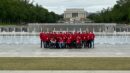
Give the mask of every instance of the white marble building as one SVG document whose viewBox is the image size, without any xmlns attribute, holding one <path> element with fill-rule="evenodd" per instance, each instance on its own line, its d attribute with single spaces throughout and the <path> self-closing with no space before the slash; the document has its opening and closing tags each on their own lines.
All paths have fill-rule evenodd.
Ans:
<svg viewBox="0 0 130 73">
<path fill-rule="evenodd" d="M 64 18 L 65 22 L 75 23 L 80 22 L 78 23 L 85 22 L 87 16 L 87 12 L 83 9 L 74 8 L 72 9 L 66 9 L 66 11 L 64 11 Z"/>
</svg>

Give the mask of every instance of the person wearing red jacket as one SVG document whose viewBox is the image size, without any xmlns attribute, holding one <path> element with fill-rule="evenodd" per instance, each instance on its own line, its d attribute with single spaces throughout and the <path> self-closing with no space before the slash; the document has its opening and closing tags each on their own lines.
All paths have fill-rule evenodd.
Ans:
<svg viewBox="0 0 130 73">
<path fill-rule="evenodd" d="M 90 48 L 90 36 L 88 32 L 85 33 L 85 39 L 84 37 L 85 41 L 85 47 Z"/>
<path fill-rule="evenodd" d="M 53 36 L 51 39 L 50 37 L 50 43 L 49 47 L 52 48 L 56 48 L 56 40 Z"/>
<path fill-rule="evenodd" d="M 79 34 L 76 38 L 76 48 L 81 48 L 82 40 L 80 35 Z"/>
<path fill-rule="evenodd" d="M 82 48 L 85 48 L 87 45 L 87 33 L 83 32 L 81 35 L 82 41 Z"/>
<path fill-rule="evenodd" d="M 66 46 L 67 35 L 64 33 L 63 36 L 63 45 L 64 43 L 63 48 L 67 47 Z"/>
<path fill-rule="evenodd" d="M 45 33 L 44 40 L 44 46 L 45 48 L 49 48 L 50 40 L 50 33 Z"/>
<path fill-rule="evenodd" d="M 92 47 L 91 40 L 91 34 L 90 33 L 92 32 L 89 32 L 87 38 L 87 42 L 88 48 L 91 48 Z"/>
<path fill-rule="evenodd" d="M 62 37 L 60 37 L 59 40 L 58 44 L 59 42 L 59 48 L 63 48 L 64 46 L 64 41 Z"/>
<path fill-rule="evenodd" d="M 67 48 L 71 48 L 71 42 L 72 42 L 70 37 L 69 35 L 66 41 L 66 46 Z"/>
<path fill-rule="evenodd" d="M 42 31 L 39 36 L 40 36 L 41 44 L 41 49 L 43 47 L 44 39 L 44 33 Z"/>
<path fill-rule="evenodd" d="M 94 48 L 94 44 L 95 34 L 91 32 L 89 34 L 89 45 L 90 47 L 88 48 Z"/>
<path fill-rule="evenodd" d="M 78 33 L 76 32 L 74 32 L 73 37 L 73 47 L 76 48 L 77 48 L 76 42 L 76 38 L 78 35 Z"/>
<path fill-rule="evenodd" d="M 91 48 L 94 48 L 94 44 L 95 34 L 92 32 L 90 32 L 90 36 L 91 44 Z"/>
</svg>

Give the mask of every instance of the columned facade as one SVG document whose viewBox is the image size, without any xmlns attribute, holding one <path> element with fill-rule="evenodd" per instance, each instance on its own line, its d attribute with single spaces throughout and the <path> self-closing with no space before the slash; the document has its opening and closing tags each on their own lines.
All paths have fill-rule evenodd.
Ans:
<svg viewBox="0 0 130 73">
<path fill-rule="evenodd" d="M 66 11 L 64 11 L 64 18 L 65 22 L 75 23 L 80 22 L 78 23 L 85 22 L 87 16 L 87 12 L 83 9 L 79 9 L 75 8 L 77 9 L 66 9 Z"/>
</svg>

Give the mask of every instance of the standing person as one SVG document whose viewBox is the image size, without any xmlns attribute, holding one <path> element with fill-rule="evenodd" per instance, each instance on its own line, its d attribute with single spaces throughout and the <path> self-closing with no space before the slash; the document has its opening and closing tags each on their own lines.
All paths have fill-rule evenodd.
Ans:
<svg viewBox="0 0 130 73">
<path fill-rule="evenodd" d="M 47 48 L 49 48 L 50 39 L 49 36 L 49 32 L 48 34 L 46 33 L 44 37 L 45 38 L 44 42 L 45 40 L 44 45 L 44 47 Z"/>
<path fill-rule="evenodd" d="M 82 41 L 82 48 L 85 48 L 86 46 L 86 40 L 87 36 L 86 38 L 85 33 L 84 31 L 81 35 Z"/>
<path fill-rule="evenodd" d="M 64 46 L 64 41 L 62 37 L 60 37 L 59 40 L 59 48 L 63 48 Z"/>
<path fill-rule="evenodd" d="M 50 40 L 50 48 L 56 48 L 56 40 L 53 36 Z"/>
<path fill-rule="evenodd" d="M 91 36 L 90 31 L 87 36 L 87 42 L 88 48 L 91 48 L 92 47 L 91 40 Z"/>
<path fill-rule="evenodd" d="M 71 48 L 71 42 L 72 42 L 70 37 L 68 37 L 66 41 L 66 46 L 67 48 Z"/>
<path fill-rule="evenodd" d="M 40 36 L 41 44 L 41 49 L 43 47 L 44 41 L 44 33 L 42 31 L 39 36 Z"/>
<path fill-rule="evenodd" d="M 94 44 L 95 34 L 92 32 L 90 32 L 90 36 L 91 44 L 91 48 L 94 48 Z"/>
<path fill-rule="evenodd" d="M 73 33 L 72 32 L 70 36 L 71 40 L 71 47 L 74 48 L 75 48 L 75 37 Z"/>
<path fill-rule="evenodd" d="M 78 35 L 76 38 L 76 48 L 81 48 L 81 43 L 82 45 L 81 41 L 82 43 L 81 37 Z"/>
<path fill-rule="evenodd" d="M 63 37 L 63 45 L 64 43 L 63 48 L 66 48 L 66 44 L 67 36 L 64 32 Z"/>
</svg>

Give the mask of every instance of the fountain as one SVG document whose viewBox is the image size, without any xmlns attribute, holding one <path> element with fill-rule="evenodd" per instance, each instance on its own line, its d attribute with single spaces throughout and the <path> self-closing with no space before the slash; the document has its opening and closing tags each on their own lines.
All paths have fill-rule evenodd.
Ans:
<svg viewBox="0 0 130 73">
<path fill-rule="evenodd" d="M 82 28 L 81 27 L 79 32 L 81 33 L 82 32 Z"/>
<path fill-rule="evenodd" d="M 40 28 L 39 29 L 40 33 L 42 31 L 50 32 L 52 28 L 52 31 L 63 31 L 63 29 L 66 29 L 66 31 L 70 31 L 71 30 L 72 32 L 77 31 L 81 32 L 84 31 L 90 31 L 90 28 L 96 35 L 95 44 L 109 44 L 113 45 L 118 44 L 130 44 L 129 40 L 130 41 L 129 29 L 127 27 L 126 29 L 123 33 L 121 29 L 123 28 L 118 28 L 120 29 L 118 33 L 116 30 L 116 28 L 117 26 L 112 29 L 114 31 L 112 32 L 106 32 L 103 27 L 104 25 L 104 23 L 102 27 L 99 23 L 99 27 L 100 26 L 99 28 L 98 25 L 97 24 L 93 25 L 95 24 L 90 24 L 94 26 L 91 29 L 90 25 L 85 24 L 75 25 L 72 26 L 71 24 L 67 25 L 68 24 L 58 24 L 58 27 L 62 27 L 57 29 L 56 30 L 57 26 L 56 23 L 54 27 L 51 26 L 53 25 L 52 23 L 50 27 L 49 23 L 48 25 L 44 25 L 44 27 L 46 28 Z M 22 27 L 21 26 L 19 33 L 16 29 L 18 28 L 16 27 L 14 27 L 12 32 L 8 32 L 4 31 L 1 27 L 0 30 L 0 44 L 16 44 L 20 45 L 23 44 L 21 45 L 28 44 L 40 44 L 40 40 L 38 34 L 39 36 L 39 32 L 37 31 L 38 29 L 34 27 L 28 27 L 26 33 Z M 33 28 L 32 30 L 31 32 L 31 28 Z M 42 27 L 43 27 L 43 25 L 41 26 Z M 40 25 L 38 26 L 40 27 Z M 97 26 L 98 28 L 97 30 Z M 65 26 L 62 26 L 63 25 Z M 84 27 L 81 27 L 82 26 Z M 73 28 L 70 28 L 71 27 Z M 78 28 L 80 29 L 77 29 Z"/>
<path fill-rule="evenodd" d="M 69 30 L 67 27 L 66 31 L 68 32 Z"/>
<path fill-rule="evenodd" d="M 43 30 L 42 27 L 40 32 L 44 31 Z"/>
<path fill-rule="evenodd" d="M 0 31 L 1 33 L 1 29 L 0 27 Z"/>
<path fill-rule="evenodd" d="M 53 31 L 54 32 L 57 30 L 54 28 Z"/>
</svg>

